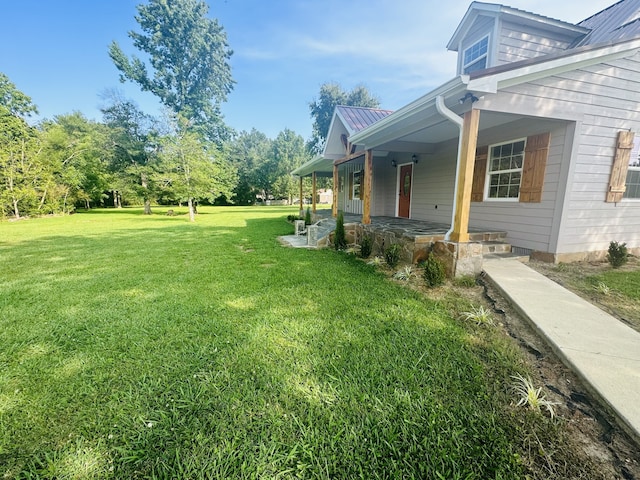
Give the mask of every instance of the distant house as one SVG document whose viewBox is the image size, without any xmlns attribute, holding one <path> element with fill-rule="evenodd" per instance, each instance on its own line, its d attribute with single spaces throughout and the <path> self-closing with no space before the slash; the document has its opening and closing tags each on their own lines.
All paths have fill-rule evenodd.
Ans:
<svg viewBox="0 0 640 480">
<path fill-rule="evenodd" d="M 640 253 L 640 0 L 623 0 L 575 25 L 503 5 L 473 2 L 446 47 L 458 53 L 457 76 L 395 112 L 341 106 L 336 109 L 323 155 L 292 173 L 299 175 L 334 175 L 334 209 L 361 215 L 365 225 L 375 216 L 397 217 L 452 224 L 449 241 L 467 243 L 469 227 L 505 231 L 509 242 L 537 258 L 558 262 L 603 257 L 611 240 L 627 243 L 631 250 Z"/>
</svg>

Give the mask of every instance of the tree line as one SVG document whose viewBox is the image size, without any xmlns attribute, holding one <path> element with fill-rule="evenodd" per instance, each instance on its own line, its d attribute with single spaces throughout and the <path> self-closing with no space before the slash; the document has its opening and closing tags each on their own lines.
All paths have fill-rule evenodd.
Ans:
<svg viewBox="0 0 640 480">
<path fill-rule="evenodd" d="M 162 118 L 150 116 L 115 90 L 105 95 L 101 121 L 91 120 L 78 112 L 59 115 L 32 125 L 29 120 L 38 110 L 28 95 L 17 88 L 5 74 L 0 73 L 0 214 L 2 218 L 69 213 L 80 207 L 119 206 L 142 203 L 147 214 L 155 203 L 188 205 L 191 220 L 195 219 L 196 203 L 253 204 L 257 199 L 284 198 L 291 200 L 299 194 L 299 186 L 289 173 L 322 150 L 333 110 L 339 104 L 377 107 L 379 103 L 362 85 L 347 93 L 336 83 L 322 84 L 319 97 L 309 104 L 314 134 L 308 141 L 287 128 L 272 139 L 257 130 L 235 132 L 224 123 L 220 108 L 235 84 L 228 61 L 231 54 L 223 28 L 216 20 L 207 17 L 208 7 L 204 1 L 179 0 L 169 3 L 158 0 L 139 5 L 136 19 L 142 31 L 128 33 L 135 47 L 148 58 L 146 62 L 135 56 L 127 57 L 115 42 L 109 47 L 109 55 L 120 72 L 121 81 L 131 81 L 155 95 L 164 107 Z M 305 182 L 305 193 L 309 194 L 310 186 Z"/>
</svg>

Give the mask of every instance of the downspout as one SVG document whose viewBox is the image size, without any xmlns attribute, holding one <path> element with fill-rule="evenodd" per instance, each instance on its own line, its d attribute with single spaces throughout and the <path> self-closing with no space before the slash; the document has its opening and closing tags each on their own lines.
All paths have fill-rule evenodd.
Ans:
<svg viewBox="0 0 640 480">
<path fill-rule="evenodd" d="M 456 124 L 459 128 L 459 139 L 456 163 L 456 170 L 454 188 L 454 193 L 452 209 L 451 225 L 449 230 L 445 233 L 445 240 L 449 240 L 450 236 L 454 229 L 455 215 L 457 203 L 457 198 L 456 191 L 458 184 L 460 164 L 460 159 L 462 147 L 463 119 L 456 114 L 445 105 L 443 96 L 439 94 L 436 98 L 435 106 L 439 114 Z"/>
</svg>

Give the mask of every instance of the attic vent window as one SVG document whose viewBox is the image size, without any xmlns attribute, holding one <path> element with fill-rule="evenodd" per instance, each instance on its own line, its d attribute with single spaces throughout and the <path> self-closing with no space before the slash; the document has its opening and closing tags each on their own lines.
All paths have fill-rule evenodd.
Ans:
<svg viewBox="0 0 640 480">
<path fill-rule="evenodd" d="M 463 51 L 463 73 L 466 74 L 479 70 L 485 69 L 487 65 L 489 36 L 486 36 Z"/>
</svg>

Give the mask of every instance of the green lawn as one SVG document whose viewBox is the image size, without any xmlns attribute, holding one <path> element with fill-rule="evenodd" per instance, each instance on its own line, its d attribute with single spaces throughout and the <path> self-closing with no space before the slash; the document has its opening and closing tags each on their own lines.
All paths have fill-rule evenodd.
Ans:
<svg viewBox="0 0 640 480">
<path fill-rule="evenodd" d="M 589 281 L 593 284 L 597 284 L 601 282 L 624 296 L 628 302 L 635 302 L 637 305 L 640 301 L 640 270 L 628 271 L 624 270 L 612 269 L 602 274 L 589 277 Z"/>
<path fill-rule="evenodd" d="M 182 216 L 144 216 L 136 209 L 94 211 L 71 216 L 0 223 L 0 474 L 7 478 L 349 478 L 520 479 L 526 470 L 519 460 L 522 419 L 517 417 L 509 387 L 510 376 L 521 362 L 509 345 L 451 318 L 448 302 L 429 300 L 421 294 L 393 283 L 366 263 L 331 250 L 311 251 L 282 248 L 275 238 L 293 231 L 284 218 L 298 208 L 268 207 L 202 208 L 195 225 Z"/>
</svg>

